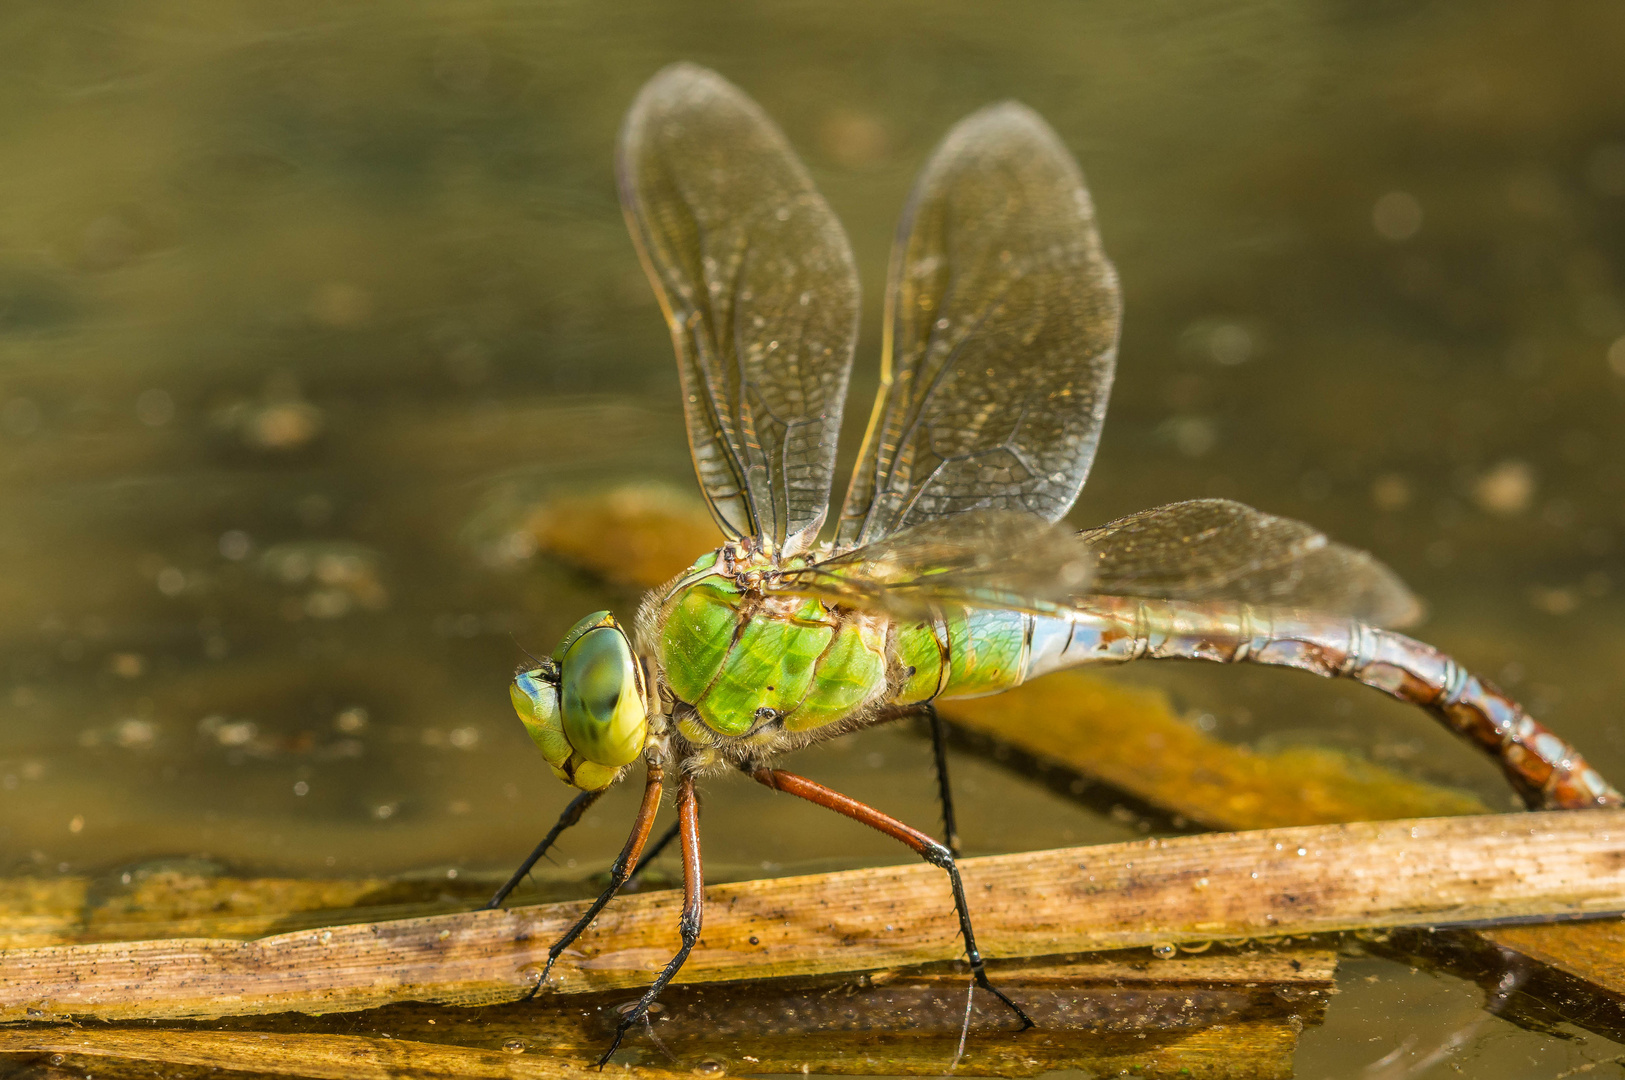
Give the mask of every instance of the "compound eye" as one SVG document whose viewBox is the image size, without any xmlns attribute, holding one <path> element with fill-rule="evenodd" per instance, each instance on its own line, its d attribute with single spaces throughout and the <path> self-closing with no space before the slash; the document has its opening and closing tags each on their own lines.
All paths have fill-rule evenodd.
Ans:
<svg viewBox="0 0 1625 1080">
<path fill-rule="evenodd" d="M 601 627 L 614 627 L 618 626 L 610 612 L 606 610 L 593 613 L 579 620 L 568 632 L 552 655 L 554 660 L 561 662 L 574 643 L 590 630 Z"/>
<path fill-rule="evenodd" d="M 604 766 L 618 767 L 633 762 L 642 750 L 648 723 L 636 669 L 636 661 L 624 632 L 614 625 L 591 628 L 580 634 L 563 652 L 560 700 L 564 732 L 572 748 L 586 760 Z"/>
</svg>

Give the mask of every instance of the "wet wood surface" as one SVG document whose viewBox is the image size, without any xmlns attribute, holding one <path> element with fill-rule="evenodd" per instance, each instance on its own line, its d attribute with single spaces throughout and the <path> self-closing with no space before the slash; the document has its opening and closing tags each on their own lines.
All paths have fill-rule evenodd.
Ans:
<svg viewBox="0 0 1625 1080">
<path fill-rule="evenodd" d="M 978 993 L 957 1074 L 1026 1077 L 1064 1069 L 1175 1080 L 1290 1077 L 1298 1032 L 1321 1021 L 1333 983 L 1337 954 L 1322 944 L 1211 948 L 1161 959 L 1148 950 L 992 963 L 993 978 L 1038 1020 L 1042 1031 L 1012 1038 L 1003 1008 Z M 334 1016 L 274 1014 L 207 1021 L 168 1021 L 163 1028 L 53 1027 L 37 1022 L 0 1034 L 0 1055 L 50 1060 L 113 1080 L 162 1064 L 165 1075 L 200 1076 L 212 1069 L 271 1076 L 570 1076 L 595 1061 L 633 990 L 542 996 L 532 1002 L 467 1009 L 408 1003 Z M 967 977 L 957 964 L 808 979 L 752 979 L 669 988 L 654 1014 L 658 1047 L 635 1031 L 621 1057 L 665 1072 L 942 1074 L 959 1051 L 959 1028 L 967 1019 Z M 472 902 L 491 888 L 486 881 L 237 879 L 167 871 L 137 875 L 125 885 L 82 879 L 0 881 L 0 924 L 28 924 L 11 935 L 72 941 L 118 933 L 243 934 L 262 927 L 304 925 L 364 912 L 410 913 Z"/>
<path fill-rule="evenodd" d="M 958 1055 L 957 1074 L 1026 1077 L 1062 1069 L 1157 1078 L 1286 1078 L 1299 1029 L 1320 1022 L 1333 984 L 1336 956 L 1328 947 L 1298 944 L 1223 949 L 1159 960 L 1146 951 L 993 964 L 992 977 L 1034 1014 L 1040 1030 L 1012 1035 L 1009 1013 L 983 993 L 967 1003 L 968 975 L 956 965 L 813 979 L 775 979 L 672 987 L 653 1016 L 655 1041 L 635 1031 L 616 1065 L 631 1062 L 643 1076 L 832 1072 L 940 1076 Z M 348 1016 L 343 1035 L 331 1030 L 338 1018 L 269 1016 L 215 1022 L 208 1031 L 196 1023 L 134 1029 L 99 1026 L 0 1031 L 0 1055 L 57 1054 L 90 1072 L 107 1075 L 110 1058 L 278 1075 L 326 1077 L 568 1077 L 599 1054 L 630 992 L 540 998 L 530 1003 L 469 1010 L 410 1003 Z M 968 1037 L 961 1057 L 958 1038 L 968 1020 Z"/>
<path fill-rule="evenodd" d="M 37 1028 L 28 1030 L 0 1031 L 0 1054 L 34 1054 L 93 1059 L 106 1058 L 203 1067 L 253 1073 L 344 1080 L 435 1080 L 461 1077 L 497 1080 L 561 1080 L 602 1076 L 585 1061 L 547 1055 L 524 1055 L 415 1041 L 328 1034 L 320 1035 L 236 1032 L 178 1032 L 167 1030 Z M 656 1080 L 682 1075 L 665 1070 L 639 1068 L 636 1074 Z M 97 1071 L 92 1061 L 75 1061 L 89 1071 Z"/>
<path fill-rule="evenodd" d="M 967 1002 L 967 977 L 959 963 L 806 979 L 758 979 L 671 987 L 656 1006 L 657 1048 L 635 1031 L 622 1057 L 681 1072 L 941 1074 L 959 1053 L 960 1026 L 968 1021 L 968 1036 L 956 1074 L 1026 1077 L 1062 1069 L 1157 1078 L 1289 1078 L 1299 1031 L 1321 1021 L 1335 976 L 1336 952 L 1324 944 L 1217 946 L 1162 958 L 1145 949 L 1076 957 L 992 962 L 993 977 L 1039 1021 L 1042 1033 L 1011 1037 L 1008 1013 L 982 993 Z M 530 1002 L 468 1009 L 408 1003 L 331 1016 L 279 1014 L 165 1023 L 165 1028 L 53 1030 L 39 1022 L 0 1035 L 0 1052 L 15 1059 L 41 1055 L 111 1080 L 162 1064 L 166 1075 L 221 1069 L 265 1075 L 370 1076 L 382 1068 L 405 1077 L 537 1075 L 535 1066 L 504 1061 L 513 1054 L 545 1054 L 549 1061 L 589 1066 L 606 1045 L 619 1008 L 635 996 L 635 990 L 542 996 Z M 491 890 L 489 881 L 239 879 L 167 870 L 134 874 L 128 883 L 81 879 L 0 881 L 0 926 L 13 925 L 9 944 L 109 940 L 108 935 L 240 937 L 383 912 L 403 916 L 470 907 Z"/>
<path fill-rule="evenodd" d="M 223 1069 L 234 1077 L 293 1076 L 333 1080 L 487 1080 L 541 1080 L 622 1076 L 663 1078 L 744 1074 L 940 1076 L 958 1057 L 953 1076 L 1032 1077 L 1066 1068 L 1089 1070 L 1088 1075 L 1126 1075 L 1146 1080 L 1290 1080 L 1297 1030 L 1275 1021 L 1249 1021 L 1178 1034 L 1099 1036 L 1047 1033 L 1024 1040 L 972 1041 L 959 1056 L 956 1038 L 933 1037 L 885 1040 L 861 1047 L 842 1037 L 807 1036 L 775 1042 L 772 1049 L 737 1056 L 688 1053 L 686 1046 L 669 1046 L 678 1060 L 661 1064 L 615 1065 L 599 1073 L 590 1055 L 573 1059 L 560 1050 L 526 1056 L 441 1043 L 338 1035 L 291 1035 L 115 1029 L 0 1031 L 0 1055 L 51 1061 L 50 1070 L 28 1075 L 60 1078 L 63 1066 L 108 1080 L 218 1076 Z"/>
<path fill-rule="evenodd" d="M 973 859 L 962 864 L 983 951 L 991 957 L 1026 957 L 1190 942 L 1234 940 L 1378 927 L 1580 917 L 1625 910 L 1624 810 L 1414 820 L 1216 834 Z M 324 1012 L 364 1009 L 406 999 L 471 1005 L 513 999 L 534 981 L 547 946 L 585 906 L 580 902 L 303 930 L 253 941 L 178 939 L 7 950 L 0 958 L 0 1019 L 187 1017 L 295 1011 Z M 924 864 L 720 885 L 707 890 L 706 922 L 700 943 L 679 977 L 688 982 L 855 971 L 954 959 L 960 950 L 943 874 Z M 550 992 L 571 993 L 642 985 L 675 948 L 679 895 L 665 892 L 631 896 L 606 911 L 553 971 Z"/>
<path fill-rule="evenodd" d="M 486 900 L 502 878 L 473 877 L 457 880 L 362 878 L 248 878 L 163 870 L 137 873 L 130 882 L 113 884 L 104 879 L 81 877 L 0 879 L 0 950 L 54 945 L 192 937 L 250 939 L 333 924 L 383 921 L 472 910 Z"/>
<path fill-rule="evenodd" d="M 1551 934 L 1551 927 L 1538 925 L 1491 928 L 1478 932 L 1483 941 L 1503 951 L 1511 951 L 1572 978 L 1584 978 L 1606 987 L 1615 1002 L 1625 1006 L 1625 924 L 1618 920 L 1606 920 L 1595 923 L 1567 927 L 1568 934 Z M 1621 1025 L 1615 1037 L 1625 1038 L 1625 1025 Z"/>
</svg>

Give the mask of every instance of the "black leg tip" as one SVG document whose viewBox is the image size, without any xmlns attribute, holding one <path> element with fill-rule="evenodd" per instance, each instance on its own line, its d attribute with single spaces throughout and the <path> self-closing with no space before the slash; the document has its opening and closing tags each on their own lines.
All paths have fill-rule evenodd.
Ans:
<svg viewBox="0 0 1625 1080">
<path fill-rule="evenodd" d="M 520 1001 L 525 1002 L 532 1000 L 546 983 L 552 967 L 557 959 L 557 955 L 550 955 L 544 967 L 536 978 L 528 992 Z"/>
<path fill-rule="evenodd" d="M 1038 1025 L 1007 995 L 986 981 L 979 979 L 977 984 L 982 988 L 994 994 L 1020 1021 L 1020 1026 L 1017 1031 L 1018 1034 L 1034 1028 Z"/>
<path fill-rule="evenodd" d="M 609 1047 L 597 1061 L 596 1068 L 601 1072 L 619 1047 L 630 1024 L 624 1019 L 619 1025 Z"/>
</svg>

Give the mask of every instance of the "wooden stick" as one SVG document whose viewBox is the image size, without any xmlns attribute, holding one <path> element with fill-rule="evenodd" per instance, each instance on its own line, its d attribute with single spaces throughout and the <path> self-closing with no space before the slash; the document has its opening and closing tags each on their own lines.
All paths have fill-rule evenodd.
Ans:
<svg viewBox="0 0 1625 1080">
<path fill-rule="evenodd" d="M 339 1035 L 155 1030 L 81 1030 L 60 1028 L 0 1031 L 0 1053 L 42 1053 L 140 1060 L 331 1080 L 455 1080 L 462 1077 L 483 1080 L 586 1080 L 605 1076 L 583 1061 L 561 1060 L 551 1055 L 518 1055 L 497 1051 L 425 1042 Z M 673 1080 L 685 1074 L 639 1067 L 633 1075 L 650 1080 Z"/>
<path fill-rule="evenodd" d="M 1332 949 L 1295 944 L 1153 958 L 1147 953 L 1090 954 L 1079 958 L 998 962 L 997 981 L 1037 1011 L 1042 1033 L 1011 1039 L 1008 1015 L 997 1002 L 977 1001 L 957 1075 L 1033 1076 L 1062 1069 L 1160 1080 L 1289 1078 L 1297 1032 L 1321 1021 L 1338 959 Z M 549 997 L 523 1003 L 464 1010 L 409 1002 L 359 1016 L 297 1019 L 283 1015 L 214 1021 L 218 1030 L 199 1032 L 190 1020 L 165 1028 L 119 1029 L 98 1024 L 67 1030 L 0 1031 L 0 1054 L 63 1054 L 86 1073 L 105 1073 L 104 1057 L 318 1077 L 573 1076 L 596 1060 L 626 991 Z M 944 964 L 924 970 L 674 986 L 663 996 L 655 1024 L 659 1047 L 640 1039 L 645 1057 L 660 1069 L 704 1076 L 718 1071 L 785 1074 L 874 1070 L 939 1077 L 956 1056 L 966 1007 L 966 976 Z"/>
<path fill-rule="evenodd" d="M 972 910 L 988 957 L 1020 957 L 1146 946 L 1160 942 L 1225 940 L 1405 925 L 1434 925 L 1582 917 L 1625 911 L 1625 811 L 1585 811 L 1365 823 L 1209 835 L 973 859 L 962 863 Z M 0 953 L 0 1020 L 222 1016 L 287 1011 L 334 1013 L 411 999 L 469 1005 L 513 999 L 533 981 L 548 944 L 586 907 L 580 902 L 300 931 L 250 942 L 191 939 L 20 949 Z M 940 872 L 924 864 L 723 885 L 707 890 L 708 923 L 681 978 L 689 982 L 867 970 L 955 958 L 961 950 Z M 653 892 L 613 904 L 555 968 L 551 992 L 575 992 L 643 985 L 676 948 L 678 895 Z"/>
<path fill-rule="evenodd" d="M 671 1080 L 715 1073 L 719 1054 L 705 1045 L 667 1044 L 687 1071 L 616 1065 L 600 1074 L 587 1059 L 546 1047 L 519 1054 L 433 1042 L 338 1035 L 58 1028 L 0 1031 L 0 1054 L 48 1054 L 72 1057 L 90 1073 L 103 1072 L 84 1059 L 121 1059 L 330 1080 L 587 1080 L 629 1075 L 640 1080 Z M 1050 1033 L 1039 1039 L 973 1038 L 954 1073 L 963 1076 L 1035 1076 L 1067 1068 L 1084 1068 L 1091 1075 L 1128 1075 L 1146 1080 L 1290 1080 L 1298 1028 L 1283 1020 L 1244 1020 L 1170 1035 Z M 956 1055 L 957 1036 L 901 1036 L 865 1045 L 841 1033 L 780 1039 L 766 1055 L 735 1060 L 738 1070 L 778 1075 L 851 1071 L 855 1063 L 863 1071 L 894 1075 L 940 1076 Z"/>
</svg>

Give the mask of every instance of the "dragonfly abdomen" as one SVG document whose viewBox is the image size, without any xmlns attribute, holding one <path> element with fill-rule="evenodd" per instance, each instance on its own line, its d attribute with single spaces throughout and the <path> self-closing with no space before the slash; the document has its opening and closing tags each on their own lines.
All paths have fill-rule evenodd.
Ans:
<svg viewBox="0 0 1625 1080">
<path fill-rule="evenodd" d="M 1428 711 L 1461 736 L 1496 758 L 1512 783 L 1529 804 L 1553 809 L 1625 804 L 1625 799 L 1594 771 L 1576 749 L 1529 716 L 1517 703 L 1437 649 L 1400 634 L 1340 617 L 1269 612 L 1238 603 L 1198 603 L 1096 596 L 1081 611 L 1063 618 L 1034 617 L 1025 677 L 1091 662 L 1122 662 L 1142 658 L 1182 658 L 1226 663 L 1247 662 L 1294 668 L 1325 677 L 1348 677 Z"/>
<path fill-rule="evenodd" d="M 1025 679 L 1034 617 L 1015 611 L 964 608 L 931 621 L 902 625 L 897 632 L 893 655 L 902 677 L 902 687 L 891 703 L 898 705 L 916 704 L 939 697 L 962 698 L 992 695 L 1019 685 Z"/>
</svg>

